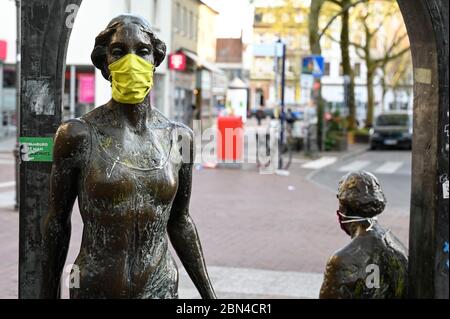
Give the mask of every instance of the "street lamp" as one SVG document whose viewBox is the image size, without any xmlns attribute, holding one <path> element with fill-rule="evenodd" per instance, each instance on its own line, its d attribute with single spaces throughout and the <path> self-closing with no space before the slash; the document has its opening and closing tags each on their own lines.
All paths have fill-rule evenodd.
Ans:
<svg viewBox="0 0 450 319">
<path fill-rule="evenodd" d="M 283 160 L 281 155 L 282 151 L 282 147 L 284 143 L 285 138 L 284 134 L 285 122 L 285 86 L 286 76 L 285 72 L 286 64 L 286 44 L 282 42 L 281 38 L 279 38 L 276 44 L 277 48 L 276 53 L 277 66 L 278 66 L 279 50 L 280 47 L 282 51 L 281 56 L 282 61 L 281 72 L 281 86 L 280 109 L 281 107 L 280 114 L 280 124 L 281 132 L 280 130 L 279 149 L 279 161 L 278 166 L 280 170 L 283 168 Z M 278 87 L 275 88 L 278 90 Z"/>
</svg>

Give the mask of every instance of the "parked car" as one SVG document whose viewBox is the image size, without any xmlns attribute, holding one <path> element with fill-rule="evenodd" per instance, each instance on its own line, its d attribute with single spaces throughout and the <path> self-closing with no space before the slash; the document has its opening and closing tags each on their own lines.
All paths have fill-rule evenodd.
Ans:
<svg viewBox="0 0 450 319">
<path fill-rule="evenodd" d="M 410 149 L 412 148 L 412 142 L 413 128 L 412 113 L 408 112 L 402 112 L 392 112 L 380 114 L 376 119 L 374 127 L 370 131 L 370 145 L 372 150 L 383 147 L 400 147 Z"/>
</svg>

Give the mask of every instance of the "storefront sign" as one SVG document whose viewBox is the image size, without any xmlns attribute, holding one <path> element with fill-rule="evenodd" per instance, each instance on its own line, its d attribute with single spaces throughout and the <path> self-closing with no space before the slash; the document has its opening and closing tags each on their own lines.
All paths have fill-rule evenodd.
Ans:
<svg viewBox="0 0 450 319">
<path fill-rule="evenodd" d="M 95 76 L 96 75 L 87 73 L 85 74 L 79 74 L 78 77 L 79 84 L 78 87 L 79 91 L 78 92 L 78 97 L 79 103 L 88 104 L 96 103 L 95 102 Z"/>
<path fill-rule="evenodd" d="M 169 68 L 170 70 L 181 71 L 185 71 L 186 67 L 186 55 L 185 55 L 182 53 L 175 53 L 169 55 Z"/>
<path fill-rule="evenodd" d="M 7 42 L 4 40 L 0 40 L 0 62 L 2 62 L 6 61 L 7 55 Z"/>
</svg>

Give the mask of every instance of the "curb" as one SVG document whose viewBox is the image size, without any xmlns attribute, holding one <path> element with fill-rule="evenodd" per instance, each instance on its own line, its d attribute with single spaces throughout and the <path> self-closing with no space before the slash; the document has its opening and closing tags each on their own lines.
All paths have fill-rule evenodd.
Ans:
<svg viewBox="0 0 450 319">
<path fill-rule="evenodd" d="M 339 160 L 346 160 L 351 157 L 358 155 L 359 155 L 368 151 L 369 150 L 368 146 L 367 148 L 362 148 L 358 150 L 357 150 L 347 153 L 338 159 Z"/>
<path fill-rule="evenodd" d="M 368 148 L 363 148 L 347 153 L 341 157 L 339 157 L 337 161 L 333 165 L 341 161 L 345 161 L 350 158 L 364 153 L 368 151 Z M 318 184 L 312 180 L 315 175 L 319 173 L 323 170 L 329 166 L 316 170 L 312 171 L 312 172 L 307 175 L 306 175 L 305 179 L 310 182 L 314 183 L 316 185 L 323 187 L 323 186 Z"/>
<path fill-rule="evenodd" d="M 340 156 L 339 155 L 335 156 L 337 157 L 339 161 L 342 160 L 346 160 L 350 157 L 358 155 L 363 153 L 369 150 L 369 147 L 363 148 L 352 151 L 348 151 L 344 154 Z M 312 160 L 316 160 L 326 156 L 332 156 L 332 154 L 327 154 L 323 152 L 316 158 L 308 158 L 303 156 L 301 157 L 293 157 L 299 159 Z"/>
</svg>

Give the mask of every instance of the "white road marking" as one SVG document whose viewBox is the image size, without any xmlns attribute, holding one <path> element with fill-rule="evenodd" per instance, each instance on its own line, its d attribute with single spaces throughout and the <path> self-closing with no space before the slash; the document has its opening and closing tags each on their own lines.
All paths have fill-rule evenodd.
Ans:
<svg viewBox="0 0 450 319">
<path fill-rule="evenodd" d="M 0 183 L 0 188 L 3 188 L 12 187 L 16 185 L 16 182 L 14 181 L 10 181 L 8 182 Z"/>
<path fill-rule="evenodd" d="M 4 159 L 0 159 L 0 165 L 8 165 L 15 164 L 15 161 L 14 160 Z"/>
<path fill-rule="evenodd" d="M 388 161 L 381 166 L 376 169 L 375 172 L 375 173 L 384 174 L 391 174 L 397 171 L 403 164 L 403 162 L 393 161 Z"/>
<path fill-rule="evenodd" d="M 320 289 L 323 279 L 323 274 L 315 273 L 309 273 L 252 269 L 210 266 L 209 265 L 208 270 L 212 283 L 219 298 L 251 298 L 266 297 L 305 298 L 316 299 L 319 297 Z M 185 270 L 181 267 L 180 272 L 180 278 L 179 295 L 180 299 L 196 299 L 200 297 L 198 292 L 195 288 Z"/>
<path fill-rule="evenodd" d="M 13 207 L 15 206 L 15 191 L 10 191 L 12 192 L 7 192 L 1 193 L 0 191 L 0 208 Z"/>
<path fill-rule="evenodd" d="M 340 168 L 339 167 L 339 172 L 346 172 L 357 171 L 362 169 L 368 166 L 371 162 L 370 161 L 356 160 L 358 161 L 354 161 Z"/>
<path fill-rule="evenodd" d="M 322 168 L 333 164 L 337 161 L 337 157 L 322 157 L 320 159 L 306 163 L 307 164 L 302 165 L 302 168 L 311 169 L 315 169 L 317 170 Z"/>
</svg>

